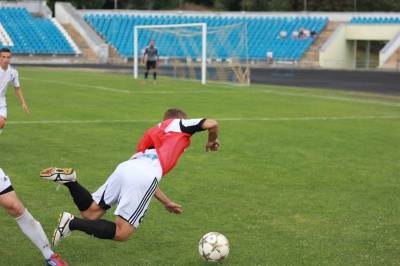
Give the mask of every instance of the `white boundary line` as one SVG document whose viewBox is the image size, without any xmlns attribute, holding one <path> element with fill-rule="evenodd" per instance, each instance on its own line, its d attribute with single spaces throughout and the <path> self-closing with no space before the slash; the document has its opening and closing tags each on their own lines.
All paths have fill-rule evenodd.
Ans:
<svg viewBox="0 0 400 266">
<path fill-rule="evenodd" d="M 351 116 L 347 117 L 294 117 L 260 118 L 215 118 L 215 120 L 220 121 L 305 121 L 342 120 L 361 120 L 384 119 L 400 119 L 400 116 Z M 76 120 L 66 121 L 59 120 L 57 121 L 7 121 L 7 124 L 78 124 L 101 123 L 131 123 L 152 122 L 157 123 L 161 120 Z"/>
<path fill-rule="evenodd" d="M 321 99 L 327 100 L 344 101 L 358 103 L 372 104 L 377 105 L 389 106 L 400 107 L 400 103 L 384 101 L 378 101 L 358 99 L 341 97 L 313 95 L 308 93 L 294 93 L 269 90 L 256 89 L 254 90 L 243 90 L 221 91 L 217 90 L 211 91 L 200 90 L 196 91 L 156 91 L 152 90 L 134 91 L 113 88 L 101 86 L 97 86 L 84 84 L 76 83 L 63 82 L 55 80 L 39 80 L 41 81 L 50 83 L 66 85 L 95 89 L 107 91 L 117 92 L 129 94 L 196 94 L 205 93 L 209 94 L 224 93 L 269 93 L 273 94 L 290 96 L 299 97 Z M 31 78 L 22 78 L 19 79 L 32 80 Z"/>
</svg>

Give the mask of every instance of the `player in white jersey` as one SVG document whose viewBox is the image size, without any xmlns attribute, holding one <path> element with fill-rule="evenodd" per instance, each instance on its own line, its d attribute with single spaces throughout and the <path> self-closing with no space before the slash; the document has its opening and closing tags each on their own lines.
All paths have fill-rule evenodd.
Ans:
<svg viewBox="0 0 400 266">
<path fill-rule="evenodd" d="M 18 77 L 18 71 L 11 66 L 10 63 L 12 56 L 11 51 L 7 48 L 2 48 L 0 51 L 0 135 L 3 128 L 4 128 L 7 116 L 6 92 L 8 88 L 8 84 L 12 83 L 15 89 L 17 96 L 22 103 L 22 107 L 25 111 L 28 116 L 29 114 L 29 110 L 25 102 L 20 85 Z"/>
<path fill-rule="evenodd" d="M 118 241 L 126 241 L 141 223 L 153 196 L 163 204 L 166 210 L 176 214 L 182 214 L 181 205 L 173 202 L 162 192 L 158 185 L 164 175 L 173 169 L 184 150 L 189 147 L 191 136 L 197 132 L 208 130 L 208 139 L 205 150 L 217 151 L 219 146 L 218 135 L 218 125 L 215 120 L 202 118 L 196 119 L 188 119 L 185 113 L 181 109 L 174 108 L 166 111 L 164 115 L 164 121 L 147 130 L 139 142 L 136 152 L 130 159 L 118 165 L 115 170 L 106 181 L 95 193 L 91 194 L 76 179 L 76 172 L 70 168 L 49 168 L 41 172 L 40 176 L 44 179 L 64 184 L 69 190 L 74 202 L 84 219 L 75 216 L 67 212 L 60 214 L 59 224 L 54 232 L 52 241 L 54 245 L 58 245 L 60 239 L 69 236 L 72 231 L 78 230 L 101 239 L 110 239 Z M 113 205 L 117 205 L 115 212 L 116 217 L 115 222 L 100 219 Z"/>
<path fill-rule="evenodd" d="M 4 172 L 0 167 L 0 206 L 4 208 L 10 215 L 14 217 L 16 221 L 25 235 L 29 237 L 31 241 L 35 244 L 42 253 L 46 261 L 46 265 L 53 265 L 64 266 L 69 265 L 64 261 L 56 254 L 51 250 L 50 244 L 44 231 L 40 223 L 34 219 L 34 218 L 21 202 L 17 196 L 12 186 L 10 179 Z M 3 249 L 6 247 L 2 247 Z"/>
</svg>

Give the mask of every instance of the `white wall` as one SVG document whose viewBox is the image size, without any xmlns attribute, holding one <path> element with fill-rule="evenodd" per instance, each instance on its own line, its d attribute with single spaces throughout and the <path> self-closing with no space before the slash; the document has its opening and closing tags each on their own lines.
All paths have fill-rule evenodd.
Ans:
<svg viewBox="0 0 400 266">
<path fill-rule="evenodd" d="M 346 39 L 346 24 L 340 24 L 321 49 L 319 56 L 320 66 L 323 68 L 348 69 L 355 68 L 356 41 L 350 41 Z"/>
<path fill-rule="evenodd" d="M 391 40 L 397 33 L 400 29 L 400 24 L 347 24 L 346 27 L 346 40 L 368 40 L 372 41 L 387 40 Z"/>
</svg>

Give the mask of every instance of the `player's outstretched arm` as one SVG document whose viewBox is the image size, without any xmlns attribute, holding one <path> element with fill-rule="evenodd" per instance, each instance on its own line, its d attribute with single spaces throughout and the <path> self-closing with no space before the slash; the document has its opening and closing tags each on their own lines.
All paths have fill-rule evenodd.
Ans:
<svg viewBox="0 0 400 266">
<path fill-rule="evenodd" d="M 220 144 L 217 138 L 218 138 L 219 130 L 218 124 L 215 120 L 209 119 L 207 119 L 203 122 L 202 127 L 203 129 L 208 130 L 208 141 L 206 145 L 206 151 L 210 150 L 211 151 L 217 151 Z"/>
<path fill-rule="evenodd" d="M 173 202 L 163 193 L 159 187 L 158 186 L 154 195 L 157 199 L 158 200 L 163 204 L 167 211 L 172 212 L 176 214 L 181 214 L 182 212 L 181 207 L 182 206 Z"/>
<path fill-rule="evenodd" d="M 17 87 L 16 86 L 15 91 L 17 95 L 17 96 L 21 102 L 22 106 L 22 107 L 28 116 L 30 114 L 29 110 L 25 102 L 22 91 L 21 87 Z"/>
</svg>

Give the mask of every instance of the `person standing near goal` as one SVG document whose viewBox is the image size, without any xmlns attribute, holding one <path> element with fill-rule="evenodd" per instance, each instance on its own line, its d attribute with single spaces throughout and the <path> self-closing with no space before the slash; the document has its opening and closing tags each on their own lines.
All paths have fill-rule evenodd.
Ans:
<svg viewBox="0 0 400 266">
<path fill-rule="evenodd" d="M 219 146 L 218 135 L 219 129 L 216 120 L 201 118 L 188 120 L 186 114 L 181 109 L 173 108 L 166 111 L 164 115 L 164 120 L 157 125 L 147 130 L 138 144 L 136 152 L 130 159 L 119 164 L 107 180 L 95 193 L 91 194 L 76 180 L 76 172 L 71 168 L 57 168 L 53 167 L 43 170 L 40 175 L 44 179 L 63 184 L 68 188 L 74 202 L 84 219 L 76 217 L 68 212 L 63 212 L 60 216 L 58 226 L 54 232 L 52 240 L 54 246 L 58 245 L 60 239 L 69 236 L 73 230 L 81 231 L 101 239 L 111 239 L 117 241 L 126 241 L 143 220 L 150 202 L 153 196 L 162 203 L 167 211 L 177 214 L 182 214 L 181 205 L 173 202 L 162 192 L 158 185 L 162 178 L 173 169 L 181 155 L 190 144 L 190 138 L 197 132 L 208 130 L 207 142 L 205 146 L 205 151 L 217 151 Z M 115 222 L 100 219 L 113 205 L 117 205 L 115 212 L 116 217 Z"/>
<path fill-rule="evenodd" d="M 144 80 L 141 84 L 146 84 L 147 83 L 148 73 L 150 69 L 151 68 L 152 68 L 153 76 L 153 84 L 156 84 L 157 70 L 157 66 L 159 63 L 159 56 L 158 49 L 155 45 L 154 47 L 155 41 L 151 39 L 149 46 L 147 46 L 143 49 L 142 62 L 143 63 L 145 63 L 146 54 L 147 56 L 146 67 L 144 75 Z"/>
<path fill-rule="evenodd" d="M 28 116 L 29 114 L 29 110 L 25 102 L 20 85 L 18 77 L 18 71 L 11 66 L 10 67 L 10 62 L 12 57 L 11 52 L 8 48 L 2 48 L 0 51 L 0 135 L 4 127 L 7 115 L 6 93 L 8 86 L 8 84 L 11 83 L 14 85 L 17 96 L 22 103 L 22 107 L 25 111 Z"/>
</svg>

